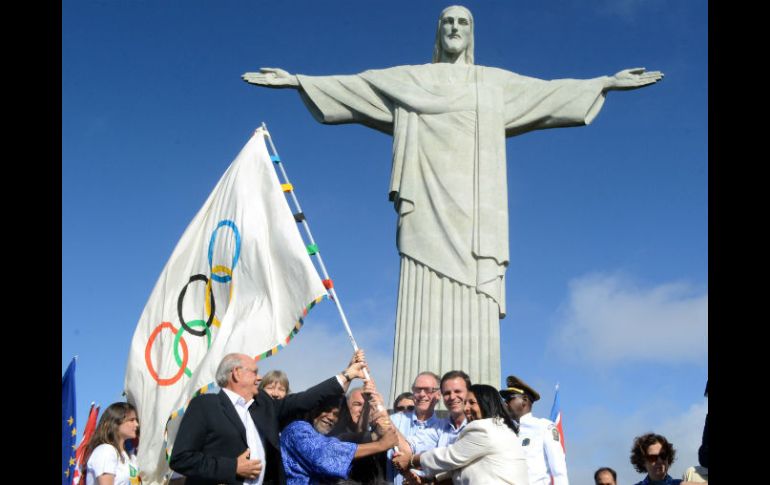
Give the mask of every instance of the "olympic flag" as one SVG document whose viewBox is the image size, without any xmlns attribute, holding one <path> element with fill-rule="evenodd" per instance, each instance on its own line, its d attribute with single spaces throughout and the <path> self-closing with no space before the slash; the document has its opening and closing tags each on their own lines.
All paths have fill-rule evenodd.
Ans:
<svg viewBox="0 0 770 485">
<path fill-rule="evenodd" d="M 258 359 L 271 355 L 288 343 L 298 331 L 308 310 L 326 295 L 326 290 L 312 263 L 281 188 L 265 144 L 265 130 L 259 128 L 229 167 L 182 236 L 160 276 L 138 322 L 131 345 L 125 379 L 126 399 L 137 407 L 142 432 L 137 460 L 144 485 L 161 483 L 169 472 L 167 460 L 182 415 L 192 396 L 213 390 L 216 366 L 227 353 L 245 353 Z"/>
</svg>

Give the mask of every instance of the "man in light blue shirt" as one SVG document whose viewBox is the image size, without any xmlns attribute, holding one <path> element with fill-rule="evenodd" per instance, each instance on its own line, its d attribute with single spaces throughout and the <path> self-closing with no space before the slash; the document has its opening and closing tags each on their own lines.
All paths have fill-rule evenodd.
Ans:
<svg viewBox="0 0 770 485">
<path fill-rule="evenodd" d="M 442 426 L 442 420 L 434 415 L 434 410 L 439 398 L 439 376 L 432 372 L 420 372 L 413 382 L 412 391 L 415 397 L 415 406 L 414 411 L 398 412 L 390 416 L 391 421 L 405 439 L 413 437 L 418 431 L 428 428 L 438 428 Z M 392 464 L 388 461 L 386 472 L 387 480 L 397 485 L 401 485 L 404 477 L 397 473 Z M 392 458 L 393 450 L 389 450 L 388 459 Z"/>
</svg>

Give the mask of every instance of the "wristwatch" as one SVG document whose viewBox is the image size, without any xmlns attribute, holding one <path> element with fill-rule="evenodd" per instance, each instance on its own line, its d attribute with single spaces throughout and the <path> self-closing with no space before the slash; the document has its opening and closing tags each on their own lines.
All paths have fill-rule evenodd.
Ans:
<svg viewBox="0 0 770 485">
<path fill-rule="evenodd" d="M 349 382 L 353 379 L 347 374 L 346 370 L 343 370 L 342 372 L 342 376 L 347 380 L 345 381 Z"/>
</svg>

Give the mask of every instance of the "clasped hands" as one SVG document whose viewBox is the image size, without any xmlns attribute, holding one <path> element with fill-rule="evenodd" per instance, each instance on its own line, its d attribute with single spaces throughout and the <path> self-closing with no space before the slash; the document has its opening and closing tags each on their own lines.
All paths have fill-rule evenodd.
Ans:
<svg viewBox="0 0 770 485">
<path fill-rule="evenodd" d="M 404 483 L 407 485 L 419 485 L 433 482 L 429 477 L 417 475 L 410 467 L 412 456 L 411 450 L 407 450 L 394 452 L 392 459 L 392 464 L 404 478 Z"/>
</svg>

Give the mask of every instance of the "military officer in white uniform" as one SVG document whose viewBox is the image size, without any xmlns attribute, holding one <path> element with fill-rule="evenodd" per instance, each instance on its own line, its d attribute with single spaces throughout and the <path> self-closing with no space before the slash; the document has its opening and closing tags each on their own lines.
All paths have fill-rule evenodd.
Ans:
<svg viewBox="0 0 770 485">
<path fill-rule="evenodd" d="M 507 376 L 507 388 L 500 391 L 514 419 L 518 420 L 520 427 L 519 435 L 526 454 L 530 485 L 550 485 L 552 475 L 554 485 L 568 485 L 566 462 L 559 432 L 553 422 L 547 419 L 534 417 L 531 412 L 533 403 L 540 399 L 540 395 L 532 388 L 515 376 Z"/>
</svg>

